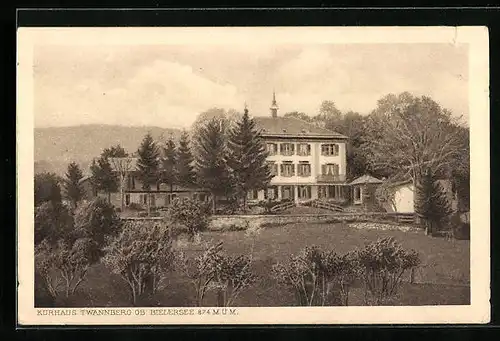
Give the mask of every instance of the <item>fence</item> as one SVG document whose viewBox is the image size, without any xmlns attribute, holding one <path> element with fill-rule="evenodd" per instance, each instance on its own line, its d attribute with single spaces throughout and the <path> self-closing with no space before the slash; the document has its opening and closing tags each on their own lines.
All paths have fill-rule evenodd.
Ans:
<svg viewBox="0 0 500 341">
<path fill-rule="evenodd" d="M 291 202 L 284 202 L 276 205 L 271 208 L 270 211 L 274 213 L 286 210 L 296 206 L 296 204 L 297 203 L 289 201 Z"/>
<path fill-rule="evenodd" d="M 316 200 L 311 203 L 312 208 L 313 207 L 320 208 L 329 210 L 337 212 L 343 212 L 344 210 L 345 209 L 341 206 L 330 202 L 318 200 Z"/>
</svg>

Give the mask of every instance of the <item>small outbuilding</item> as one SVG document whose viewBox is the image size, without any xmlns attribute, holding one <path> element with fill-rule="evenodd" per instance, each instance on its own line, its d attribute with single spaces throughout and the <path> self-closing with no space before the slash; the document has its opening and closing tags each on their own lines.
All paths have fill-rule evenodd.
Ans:
<svg viewBox="0 0 500 341">
<path fill-rule="evenodd" d="M 362 176 L 355 179 L 348 184 L 351 188 L 351 193 L 352 203 L 355 205 L 366 205 L 370 206 L 375 203 L 375 193 L 376 189 L 383 181 L 370 175 L 366 174 Z"/>
</svg>

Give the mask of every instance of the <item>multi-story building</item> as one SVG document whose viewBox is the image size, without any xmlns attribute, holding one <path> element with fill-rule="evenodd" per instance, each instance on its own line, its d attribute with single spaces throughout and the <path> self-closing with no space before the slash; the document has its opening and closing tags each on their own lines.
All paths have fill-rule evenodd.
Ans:
<svg viewBox="0 0 500 341">
<path fill-rule="evenodd" d="M 249 200 L 279 199 L 292 199 L 297 202 L 320 198 L 327 198 L 343 200 L 348 197 L 349 189 L 346 182 L 346 149 L 347 137 L 341 134 L 293 117 L 279 117 L 275 94 L 274 93 L 269 117 L 253 117 L 265 141 L 267 150 L 269 152 L 268 161 L 274 175 L 267 190 L 253 191 L 247 195 Z"/>
<path fill-rule="evenodd" d="M 343 201 L 350 197 L 350 188 L 346 181 L 346 149 L 347 137 L 341 134 L 293 117 L 279 117 L 276 99 L 274 92 L 269 117 L 256 116 L 254 120 L 265 142 L 269 155 L 267 160 L 274 176 L 266 190 L 256 190 L 248 193 L 248 200 L 253 201 L 271 199 L 292 199 L 297 202 L 307 201 L 313 199 L 336 199 Z M 175 197 L 195 197 L 202 200 L 207 200 L 210 193 L 206 190 L 173 186 L 173 188 L 161 183 L 151 186 L 149 191 L 144 189 L 137 175 L 136 167 L 137 157 L 129 158 L 124 177 L 124 191 L 123 195 L 124 207 L 134 203 L 145 206 L 149 199 L 152 206 L 168 206 Z M 121 192 L 110 193 L 110 200 L 117 207 L 121 206 Z M 112 161 L 112 166 L 119 175 L 119 167 Z"/>
</svg>

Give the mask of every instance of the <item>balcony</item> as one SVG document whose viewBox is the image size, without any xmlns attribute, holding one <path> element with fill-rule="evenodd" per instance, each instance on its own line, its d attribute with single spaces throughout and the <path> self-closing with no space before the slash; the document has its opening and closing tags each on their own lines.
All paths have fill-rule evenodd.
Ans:
<svg viewBox="0 0 500 341">
<path fill-rule="evenodd" d="M 319 183 L 342 183 L 346 181 L 346 177 L 345 174 L 335 174 L 337 175 L 329 174 L 320 174 L 322 175 L 317 175 L 316 180 Z"/>
</svg>

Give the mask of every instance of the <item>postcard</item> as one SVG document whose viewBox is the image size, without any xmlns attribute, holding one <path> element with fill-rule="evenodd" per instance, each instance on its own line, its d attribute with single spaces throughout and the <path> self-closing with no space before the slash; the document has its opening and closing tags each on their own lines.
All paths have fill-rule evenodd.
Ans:
<svg viewBox="0 0 500 341">
<path fill-rule="evenodd" d="M 490 319 L 489 180 L 489 74 L 488 29 L 474 27 L 19 27 L 17 51 L 17 269 L 18 281 L 17 312 L 19 325 L 126 325 L 433 324 L 488 323 Z"/>
</svg>

